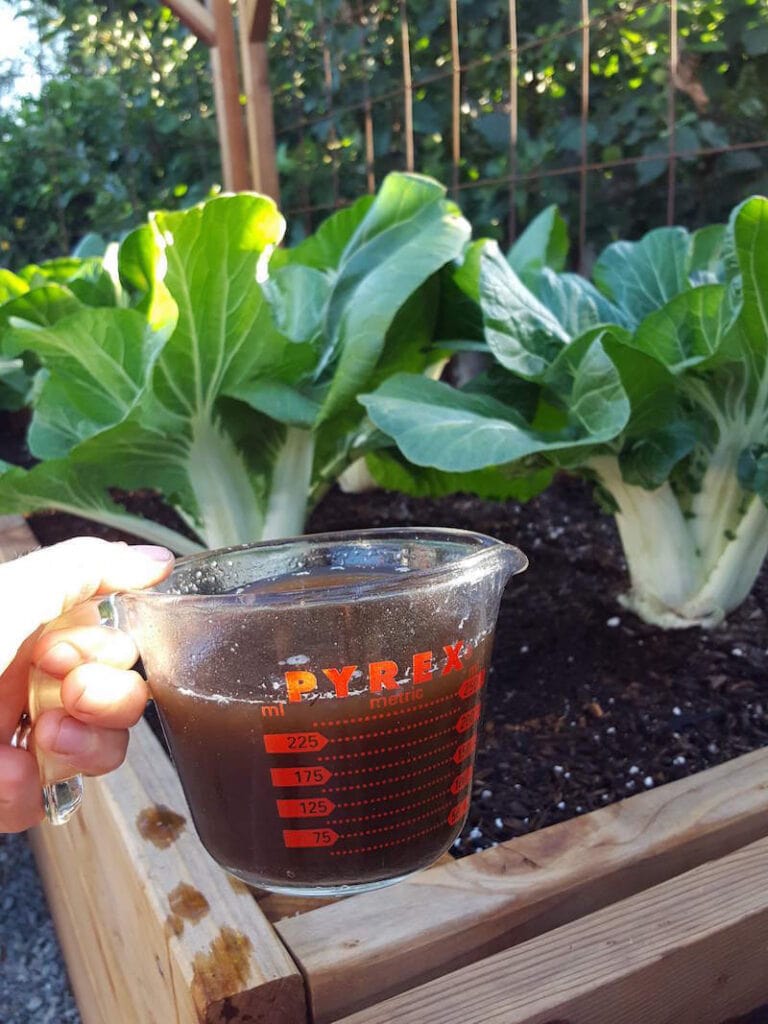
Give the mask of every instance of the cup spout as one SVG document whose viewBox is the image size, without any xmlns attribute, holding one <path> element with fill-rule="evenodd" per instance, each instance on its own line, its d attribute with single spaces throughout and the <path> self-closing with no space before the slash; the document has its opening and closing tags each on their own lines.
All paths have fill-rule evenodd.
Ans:
<svg viewBox="0 0 768 1024">
<path fill-rule="evenodd" d="M 513 576 L 523 572 L 529 567 L 529 561 L 526 555 L 519 549 L 514 546 L 500 542 L 497 553 L 500 569 L 506 582 Z"/>
</svg>

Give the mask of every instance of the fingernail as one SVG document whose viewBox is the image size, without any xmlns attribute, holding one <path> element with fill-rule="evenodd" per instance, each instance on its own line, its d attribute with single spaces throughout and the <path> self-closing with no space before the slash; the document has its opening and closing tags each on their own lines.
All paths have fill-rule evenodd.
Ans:
<svg viewBox="0 0 768 1024">
<path fill-rule="evenodd" d="M 68 717 L 64 717 L 61 721 L 56 739 L 52 748 L 53 753 L 68 756 L 78 756 L 86 754 L 91 748 L 93 744 L 93 735 L 88 727 Z"/>
<path fill-rule="evenodd" d="M 137 545 L 132 547 L 132 550 L 153 561 L 160 562 L 168 562 L 173 560 L 174 556 L 172 552 L 164 547 L 148 545 Z"/>
<path fill-rule="evenodd" d="M 57 676 L 64 676 L 83 661 L 83 655 L 77 648 L 67 641 L 60 641 L 48 650 L 37 662 L 38 668 L 50 675 Z"/>
</svg>

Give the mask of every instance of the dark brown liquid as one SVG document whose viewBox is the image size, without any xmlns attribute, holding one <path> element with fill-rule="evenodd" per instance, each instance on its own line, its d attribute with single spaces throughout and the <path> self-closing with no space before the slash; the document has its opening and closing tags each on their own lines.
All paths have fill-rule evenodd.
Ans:
<svg viewBox="0 0 768 1024">
<path fill-rule="evenodd" d="M 368 884 L 405 875 L 434 861 L 455 839 L 466 817 L 483 687 L 495 620 L 497 595 L 479 605 L 473 586 L 456 596 L 448 583 L 379 600 L 355 599 L 356 582 L 370 583 L 370 575 L 314 569 L 310 574 L 253 586 L 258 594 L 343 585 L 350 588 L 343 603 L 249 611 L 246 602 L 217 617 L 190 652 L 190 641 L 164 664 L 147 659 L 151 685 L 200 835 L 211 854 L 223 865 L 255 885 L 307 891 Z"/>
</svg>

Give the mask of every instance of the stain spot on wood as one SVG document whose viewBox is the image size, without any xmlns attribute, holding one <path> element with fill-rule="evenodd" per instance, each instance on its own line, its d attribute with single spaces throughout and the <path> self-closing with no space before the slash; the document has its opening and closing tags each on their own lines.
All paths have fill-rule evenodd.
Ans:
<svg viewBox="0 0 768 1024">
<path fill-rule="evenodd" d="M 156 805 L 140 811 L 135 822 L 139 832 L 144 839 L 148 840 L 161 849 L 169 847 L 178 837 L 185 826 L 186 820 L 185 818 L 164 805 Z"/>
<path fill-rule="evenodd" d="M 171 913 L 166 917 L 165 924 L 165 932 L 168 937 L 172 935 L 178 937 L 183 933 L 184 927 L 184 922 L 177 914 Z"/>
<path fill-rule="evenodd" d="M 193 886 L 182 882 L 167 895 L 172 914 L 184 919 L 193 923 L 197 922 L 209 912 L 210 906 L 205 896 Z"/>
<path fill-rule="evenodd" d="M 230 886 L 235 893 L 240 894 L 251 894 L 251 890 L 249 886 L 237 877 L 227 873 L 226 876 Z"/>
<path fill-rule="evenodd" d="M 245 989 L 251 973 L 251 961 L 252 943 L 248 937 L 229 927 L 224 927 L 210 945 L 208 953 L 197 953 L 192 962 L 193 972 L 192 988 L 197 1005 L 207 1007 L 211 1003 L 223 1000 Z"/>
</svg>

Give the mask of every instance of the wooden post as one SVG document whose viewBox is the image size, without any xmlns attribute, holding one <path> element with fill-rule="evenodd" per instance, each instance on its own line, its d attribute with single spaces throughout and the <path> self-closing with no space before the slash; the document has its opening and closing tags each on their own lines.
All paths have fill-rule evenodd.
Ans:
<svg viewBox="0 0 768 1024">
<path fill-rule="evenodd" d="M 211 59 L 224 184 L 228 191 L 239 191 L 249 189 L 251 184 L 247 155 L 246 136 L 241 103 L 236 41 L 231 8 L 228 0 L 209 0 L 216 31 L 216 43 L 211 48 Z"/>
<path fill-rule="evenodd" d="M 240 48 L 246 100 L 245 112 L 250 159 L 252 185 L 254 189 L 279 201 L 279 181 L 277 169 L 272 95 L 269 80 L 267 40 L 271 13 L 271 0 L 239 0 L 240 34 Z"/>
</svg>

